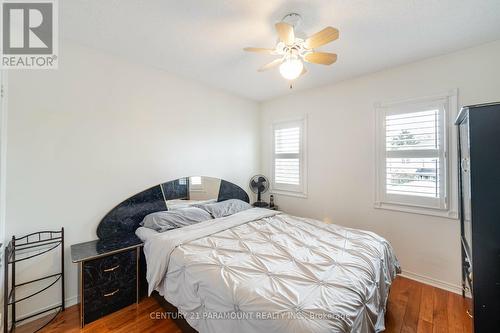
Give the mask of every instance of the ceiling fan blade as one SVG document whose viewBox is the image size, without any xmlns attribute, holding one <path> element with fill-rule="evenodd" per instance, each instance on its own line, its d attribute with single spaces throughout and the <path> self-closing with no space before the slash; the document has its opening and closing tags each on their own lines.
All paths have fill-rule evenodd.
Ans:
<svg viewBox="0 0 500 333">
<path fill-rule="evenodd" d="M 260 72 L 270 69 L 279 65 L 283 62 L 283 60 L 282 58 L 278 58 L 271 62 L 260 67 L 258 70 Z"/>
<path fill-rule="evenodd" d="M 261 53 L 268 54 L 275 54 L 275 50 L 274 49 L 264 48 L 251 47 L 247 47 L 243 49 L 244 51 L 251 52 Z"/>
<path fill-rule="evenodd" d="M 308 49 L 313 49 L 321 46 L 331 42 L 339 38 L 339 31 L 336 29 L 332 27 L 326 27 L 326 28 L 314 34 L 305 40 L 305 47 Z"/>
<path fill-rule="evenodd" d="M 337 60 L 337 55 L 333 53 L 317 52 L 310 52 L 312 53 L 308 53 L 304 56 L 304 60 L 310 63 L 326 65 L 329 65 L 333 63 Z"/>
<path fill-rule="evenodd" d="M 284 42 L 286 45 L 290 45 L 294 43 L 295 39 L 294 31 L 293 26 L 283 22 L 278 22 L 280 23 L 276 23 L 275 27 L 277 31 L 280 41 Z"/>
</svg>

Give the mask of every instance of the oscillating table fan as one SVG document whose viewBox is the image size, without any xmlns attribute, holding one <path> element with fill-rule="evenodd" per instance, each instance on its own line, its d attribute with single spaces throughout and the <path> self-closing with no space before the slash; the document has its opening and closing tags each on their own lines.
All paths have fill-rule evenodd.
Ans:
<svg viewBox="0 0 500 333">
<path fill-rule="evenodd" d="M 268 190 L 269 186 L 269 182 L 267 178 L 265 176 L 261 175 L 256 175 L 251 178 L 249 185 L 252 192 L 253 192 L 257 194 L 257 200 L 254 204 L 255 207 L 268 207 L 269 205 L 268 203 L 261 200 L 261 194 L 266 192 Z"/>
</svg>

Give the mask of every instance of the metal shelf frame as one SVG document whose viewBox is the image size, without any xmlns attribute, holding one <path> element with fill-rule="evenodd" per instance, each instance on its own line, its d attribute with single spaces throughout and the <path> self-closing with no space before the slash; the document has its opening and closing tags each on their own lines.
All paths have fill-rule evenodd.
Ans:
<svg viewBox="0 0 500 333">
<path fill-rule="evenodd" d="M 60 312 L 64 311 L 65 307 L 64 272 L 64 228 L 58 231 L 42 231 L 33 233 L 17 238 L 14 235 L 5 249 L 4 282 L 4 333 L 9 333 L 15 330 L 17 324 L 37 316 L 56 310 L 53 316 L 44 324 L 33 332 L 37 332 L 54 320 Z M 16 263 L 32 259 L 48 253 L 56 249 L 60 246 L 61 260 L 61 268 L 59 272 L 16 284 Z M 24 301 L 47 290 L 60 281 L 61 283 L 61 303 L 52 307 L 21 318 L 16 318 L 16 307 L 17 303 Z M 33 292 L 27 296 L 16 298 L 16 289 L 27 286 L 33 283 L 43 281 L 48 279 L 48 283 L 42 288 Z M 9 277 L 12 279 L 9 284 Z"/>
</svg>

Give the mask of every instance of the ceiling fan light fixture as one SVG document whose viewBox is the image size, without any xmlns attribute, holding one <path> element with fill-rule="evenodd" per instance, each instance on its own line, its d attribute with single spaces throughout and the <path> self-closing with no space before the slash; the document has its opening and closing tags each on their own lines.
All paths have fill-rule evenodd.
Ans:
<svg viewBox="0 0 500 333">
<path fill-rule="evenodd" d="M 337 61 L 337 55 L 333 53 L 316 51 L 317 48 L 334 41 L 339 38 L 339 30 L 330 26 L 308 37 L 304 37 L 301 33 L 297 34 L 295 30 L 299 25 L 301 21 L 301 16 L 296 13 L 290 13 L 284 17 L 281 21 L 275 24 L 275 28 L 278 36 L 278 41 L 273 49 L 269 48 L 262 48 L 250 47 L 244 48 L 244 51 L 268 54 L 278 56 L 275 60 L 260 67 L 257 71 L 262 72 L 278 66 L 281 76 L 290 82 L 307 73 L 304 62 L 313 64 L 330 65 Z"/>
<path fill-rule="evenodd" d="M 299 58 L 295 56 L 290 56 L 292 57 L 287 57 L 280 66 L 279 69 L 281 75 L 286 79 L 291 81 L 299 77 L 302 72 L 304 67 L 302 62 Z"/>
</svg>

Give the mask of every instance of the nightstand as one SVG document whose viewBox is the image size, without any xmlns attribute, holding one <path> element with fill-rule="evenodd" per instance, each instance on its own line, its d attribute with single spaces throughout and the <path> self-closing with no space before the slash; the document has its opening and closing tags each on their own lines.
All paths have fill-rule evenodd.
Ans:
<svg viewBox="0 0 500 333">
<path fill-rule="evenodd" d="M 80 319 L 81 327 L 106 315 L 139 301 L 140 289 L 140 264 L 142 241 L 134 235 L 128 238 L 123 238 L 115 240 L 98 240 L 71 245 L 72 262 L 78 263 L 79 271 L 79 285 Z"/>
<path fill-rule="evenodd" d="M 274 207 L 265 206 L 267 207 L 261 207 L 259 208 L 263 208 L 273 210 L 279 210 L 279 207 L 276 205 L 272 206 Z M 254 205 L 256 204 L 254 202 L 252 205 L 253 207 L 257 207 L 259 206 Z"/>
</svg>

